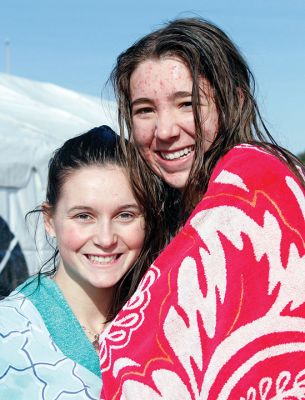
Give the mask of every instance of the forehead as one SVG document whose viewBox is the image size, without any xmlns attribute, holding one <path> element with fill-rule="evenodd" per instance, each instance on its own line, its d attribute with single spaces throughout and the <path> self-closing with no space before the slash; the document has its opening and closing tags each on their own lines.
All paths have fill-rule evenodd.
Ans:
<svg viewBox="0 0 305 400">
<path fill-rule="evenodd" d="M 131 75 L 130 84 L 130 91 L 131 101 L 137 100 L 138 98 L 159 100 L 170 97 L 176 93 L 187 93 L 191 95 L 193 86 L 193 79 L 190 71 L 184 62 L 179 57 L 171 56 L 166 56 L 159 59 L 149 59 L 140 63 Z M 212 87 L 208 80 L 202 76 L 199 79 L 198 83 L 202 95 L 214 98 Z"/>
<path fill-rule="evenodd" d="M 131 75 L 130 86 L 131 94 L 138 90 L 152 90 L 152 91 L 161 89 L 163 90 L 170 87 L 180 89 L 181 86 L 187 86 L 190 91 L 191 89 L 193 80 L 190 71 L 183 61 L 177 57 L 166 56 L 159 59 L 149 59 L 140 63 Z"/>
<path fill-rule="evenodd" d="M 86 199 L 89 195 L 100 196 L 104 193 L 110 193 L 125 196 L 132 196 L 129 180 L 125 169 L 116 165 L 106 164 L 108 165 L 101 165 L 87 166 L 71 171 L 66 177 L 61 189 L 60 198 L 81 198 Z"/>
</svg>

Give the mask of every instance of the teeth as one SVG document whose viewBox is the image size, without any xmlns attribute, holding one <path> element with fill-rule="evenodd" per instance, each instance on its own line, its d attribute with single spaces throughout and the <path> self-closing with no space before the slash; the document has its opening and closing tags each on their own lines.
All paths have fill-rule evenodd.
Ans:
<svg viewBox="0 0 305 400">
<path fill-rule="evenodd" d="M 189 146 L 191 147 L 186 147 L 185 149 L 178 151 L 170 153 L 167 152 L 167 153 L 160 152 L 161 156 L 166 160 L 172 160 L 180 158 L 187 155 L 192 152 L 193 146 Z"/>
<path fill-rule="evenodd" d="M 90 261 L 100 263 L 109 263 L 115 260 L 116 258 L 116 256 L 99 256 L 89 255 L 88 257 Z"/>
</svg>

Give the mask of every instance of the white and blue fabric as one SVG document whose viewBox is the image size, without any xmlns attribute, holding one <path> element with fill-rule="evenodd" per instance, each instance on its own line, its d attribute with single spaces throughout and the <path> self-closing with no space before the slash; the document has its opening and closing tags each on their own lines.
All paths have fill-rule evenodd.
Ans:
<svg viewBox="0 0 305 400">
<path fill-rule="evenodd" d="M 66 348 L 59 348 L 46 325 L 42 316 L 29 297 L 24 295 L 23 291 L 19 289 L 0 302 L 0 399 L 33 400 L 38 399 L 49 400 L 88 399 L 99 399 L 101 383 L 100 373 L 81 362 L 76 361 L 73 356 L 64 354 Z M 44 307 L 49 310 L 49 321 L 54 321 L 54 330 L 56 327 L 57 311 L 52 312 L 55 301 L 54 294 L 58 301 L 59 291 L 56 284 L 46 277 L 42 282 L 41 289 L 47 293 L 51 292 L 54 299 L 47 304 L 45 302 L 45 297 L 41 299 L 44 303 Z M 83 343 L 78 343 L 76 331 L 79 327 L 69 326 L 69 317 L 62 311 L 61 318 L 66 320 L 66 336 L 73 335 L 75 340 L 72 345 L 77 355 L 78 348 L 88 348 L 94 352 L 90 342 L 86 338 L 80 327 L 78 333 L 84 335 Z M 41 297 L 38 290 L 37 298 Z M 90 359 L 90 350 L 88 356 Z"/>
</svg>

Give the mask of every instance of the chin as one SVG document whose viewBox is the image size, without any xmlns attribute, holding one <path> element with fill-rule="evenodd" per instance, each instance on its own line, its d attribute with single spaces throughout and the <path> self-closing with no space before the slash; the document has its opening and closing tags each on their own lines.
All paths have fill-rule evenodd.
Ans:
<svg viewBox="0 0 305 400">
<path fill-rule="evenodd" d="M 105 280 L 92 282 L 92 286 L 96 287 L 98 289 L 110 289 L 114 288 L 119 281 L 119 279 L 109 279 Z"/>
<path fill-rule="evenodd" d="M 92 286 L 96 288 L 97 289 L 104 290 L 114 288 L 117 282 L 96 282 L 92 283 Z"/>
<path fill-rule="evenodd" d="M 172 177 L 168 177 L 166 180 L 166 177 L 162 177 L 162 178 L 169 186 L 174 188 L 180 191 L 182 191 L 185 189 L 188 177 L 189 174 L 187 172 L 187 177 L 183 176 Z"/>
</svg>

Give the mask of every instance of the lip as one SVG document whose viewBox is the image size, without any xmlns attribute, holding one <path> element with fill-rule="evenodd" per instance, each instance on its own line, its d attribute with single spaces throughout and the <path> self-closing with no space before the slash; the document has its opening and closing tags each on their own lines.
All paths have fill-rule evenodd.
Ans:
<svg viewBox="0 0 305 400">
<path fill-rule="evenodd" d="M 190 145 L 192 146 L 188 146 L 178 149 L 174 150 L 160 151 L 159 152 L 160 157 L 167 161 L 172 161 L 179 160 L 184 158 L 191 153 L 194 149 L 194 145 Z"/>
<path fill-rule="evenodd" d="M 194 152 L 194 145 L 190 145 L 188 146 L 184 146 L 177 149 L 165 150 L 161 150 L 159 149 L 155 151 L 156 160 L 158 165 L 172 171 L 178 170 L 181 168 L 183 169 L 187 164 L 187 167 L 191 161 L 191 163 L 193 162 Z M 191 151 L 183 156 L 178 158 L 168 159 L 166 159 L 162 157 L 161 153 L 166 154 L 172 154 L 177 153 L 190 148 L 191 148 Z"/>
<path fill-rule="evenodd" d="M 84 256 L 89 263 L 91 265 L 95 267 L 102 266 L 112 266 L 116 264 L 120 259 L 123 254 L 124 253 L 104 254 L 96 254 L 86 253 L 88 254 L 84 254 Z"/>
</svg>

